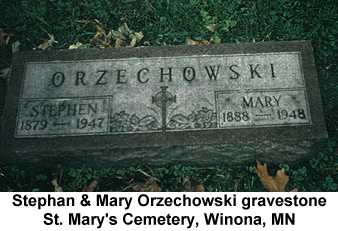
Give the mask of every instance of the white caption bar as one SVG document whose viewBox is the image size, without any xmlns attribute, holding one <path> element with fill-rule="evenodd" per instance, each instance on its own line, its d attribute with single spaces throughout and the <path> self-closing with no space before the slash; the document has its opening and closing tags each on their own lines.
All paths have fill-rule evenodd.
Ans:
<svg viewBox="0 0 338 231">
<path fill-rule="evenodd" d="M 286 230 L 290 231 L 311 230 L 337 230 L 338 224 L 337 214 L 338 200 L 338 193 L 129 193 L 124 192 L 120 193 L 0 193 L 1 219 L 1 230 L 69 230 L 73 231 L 100 230 L 126 230 L 130 231 L 137 230 L 204 230 L 249 230 L 253 231 L 268 230 L 278 231 Z"/>
</svg>

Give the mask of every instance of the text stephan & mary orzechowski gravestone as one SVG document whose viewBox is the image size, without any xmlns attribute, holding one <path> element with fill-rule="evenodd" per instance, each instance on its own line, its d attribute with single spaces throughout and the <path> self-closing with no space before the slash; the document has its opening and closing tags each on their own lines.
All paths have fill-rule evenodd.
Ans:
<svg viewBox="0 0 338 231">
<path fill-rule="evenodd" d="M 40 161 L 69 163 L 114 164 L 127 164 L 141 162 L 148 164 L 157 164 L 185 162 L 204 164 L 223 162 L 238 163 L 245 160 L 259 159 L 276 162 L 297 160 L 308 155 L 316 143 L 327 137 L 311 44 L 304 41 L 275 42 L 205 46 L 149 47 L 100 50 L 96 49 L 52 51 L 44 52 L 36 51 L 18 54 L 14 59 L 12 75 L 6 101 L 2 138 L 2 160 L 30 163 Z"/>
</svg>

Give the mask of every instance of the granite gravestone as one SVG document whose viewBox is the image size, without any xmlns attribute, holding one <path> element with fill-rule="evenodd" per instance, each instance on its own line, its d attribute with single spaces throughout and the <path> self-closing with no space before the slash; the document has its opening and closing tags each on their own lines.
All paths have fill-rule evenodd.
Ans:
<svg viewBox="0 0 338 231">
<path fill-rule="evenodd" d="M 109 49 L 60 50 L 44 52 L 36 51 L 18 54 L 14 59 L 12 75 L 7 96 L 2 135 L 2 160 L 30 163 L 44 161 L 49 163 L 60 162 L 74 164 L 78 163 L 105 164 L 127 164 L 141 162 L 148 164 L 159 164 L 185 162 L 200 164 L 213 164 L 221 161 L 236 163 L 243 161 L 256 159 L 277 162 L 293 161 L 308 156 L 317 144 L 327 137 L 311 44 L 305 41 L 274 42 L 200 46 L 152 47 Z"/>
</svg>

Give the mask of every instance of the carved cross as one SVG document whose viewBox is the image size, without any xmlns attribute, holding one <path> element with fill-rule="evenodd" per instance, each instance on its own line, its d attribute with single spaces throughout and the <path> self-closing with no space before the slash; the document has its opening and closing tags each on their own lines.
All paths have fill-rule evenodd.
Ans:
<svg viewBox="0 0 338 231">
<path fill-rule="evenodd" d="M 167 128 L 167 109 L 171 104 L 176 103 L 176 95 L 172 95 L 171 93 L 167 91 L 168 86 L 161 86 L 161 91 L 152 96 L 152 103 L 153 103 L 161 109 L 162 119 L 162 131 L 165 132 Z"/>
</svg>

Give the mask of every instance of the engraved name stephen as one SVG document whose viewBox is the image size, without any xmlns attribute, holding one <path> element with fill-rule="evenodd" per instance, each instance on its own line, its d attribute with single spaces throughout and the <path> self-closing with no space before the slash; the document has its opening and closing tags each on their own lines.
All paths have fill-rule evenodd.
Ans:
<svg viewBox="0 0 338 231">
<path fill-rule="evenodd" d="M 97 114 L 99 111 L 100 105 L 97 103 L 76 103 L 74 102 L 70 103 L 66 103 L 65 101 L 53 103 L 47 101 L 42 104 L 32 105 L 26 112 L 29 117 L 47 116 L 50 117 L 58 117 L 79 116 L 84 115 Z"/>
</svg>

